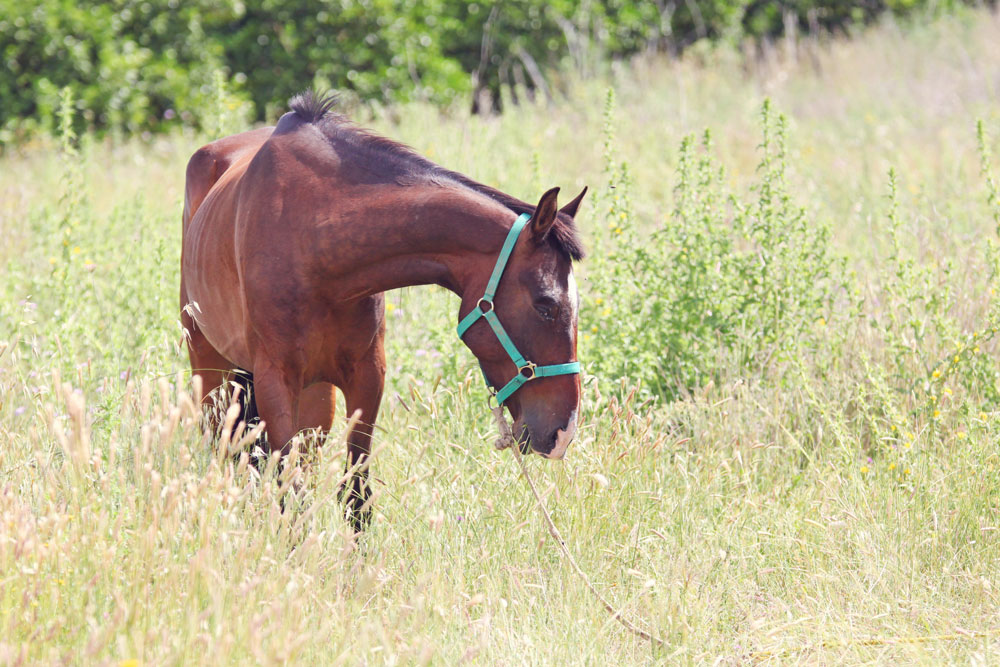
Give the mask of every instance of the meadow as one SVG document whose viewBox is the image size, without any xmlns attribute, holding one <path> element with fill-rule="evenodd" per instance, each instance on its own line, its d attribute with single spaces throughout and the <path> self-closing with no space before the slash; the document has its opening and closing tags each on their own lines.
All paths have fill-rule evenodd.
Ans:
<svg viewBox="0 0 1000 667">
<path fill-rule="evenodd" d="M 236 106 L 219 90 L 217 125 L 206 135 L 189 132 L 130 140 L 73 135 L 66 106 L 61 136 L 6 150 L 0 164 L 0 664 L 374 664 L 993 663 L 1000 659 L 1000 296 L 1000 17 L 982 10 L 903 27 L 886 22 L 848 39 L 779 44 L 751 60 L 726 49 L 692 49 L 681 59 L 618 63 L 602 77 L 568 83 L 564 98 L 483 118 L 417 104 L 357 110 L 358 119 L 451 168 L 529 200 L 550 186 L 592 189 L 578 217 L 591 255 L 578 267 L 585 396 L 580 431 L 564 462 L 526 462 L 568 546 L 596 586 L 637 623 L 666 640 L 662 648 L 628 635 L 596 602 L 555 547 L 511 455 L 491 447 L 496 434 L 475 360 L 454 334 L 458 299 L 438 288 L 411 288 L 387 295 L 389 377 L 375 442 L 373 523 L 355 539 L 336 496 L 345 458 L 339 430 L 294 461 L 303 483 L 301 496 L 285 503 L 275 462 L 259 473 L 238 456 L 240 436 L 205 431 L 187 369 L 177 302 L 184 163 L 211 136 L 244 129 Z"/>
</svg>

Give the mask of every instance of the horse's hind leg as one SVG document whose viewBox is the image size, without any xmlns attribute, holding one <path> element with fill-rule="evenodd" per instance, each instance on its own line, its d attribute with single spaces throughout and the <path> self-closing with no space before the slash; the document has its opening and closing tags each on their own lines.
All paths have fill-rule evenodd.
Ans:
<svg viewBox="0 0 1000 667">
<path fill-rule="evenodd" d="M 181 321 L 184 329 L 192 371 L 192 376 L 199 376 L 201 380 L 201 387 L 202 407 L 213 408 L 217 395 L 216 390 L 223 386 L 228 377 L 236 370 L 235 366 L 213 347 L 197 328 L 192 318 L 185 310 L 181 312 Z M 209 423 L 214 430 L 219 427 L 219 421 L 217 411 L 209 409 Z M 251 378 L 248 383 L 253 383 Z"/>
</svg>

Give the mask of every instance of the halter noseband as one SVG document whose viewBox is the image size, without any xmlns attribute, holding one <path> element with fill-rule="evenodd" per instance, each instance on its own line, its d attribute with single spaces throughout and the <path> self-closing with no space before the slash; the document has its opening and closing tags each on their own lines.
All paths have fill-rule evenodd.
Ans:
<svg viewBox="0 0 1000 667">
<path fill-rule="evenodd" d="M 496 392 L 487 378 L 487 385 L 500 405 L 524 384 L 537 378 L 569 374 L 579 374 L 581 367 L 578 361 L 560 364 L 539 366 L 523 357 L 506 332 L 495 313 L 493 300 L 502 275 L 519 235 L 530 219 L 530 215 L 526 213 L 520 215 L 508 233 L 483 296 L 471 312 L 460 321 L 457 327 L 457 334 L 461 338 L 468 329 L 481 318 L 485 318 L 508 355 L 518 369 L 517 373 L 506 385 Z"/>
</svg>

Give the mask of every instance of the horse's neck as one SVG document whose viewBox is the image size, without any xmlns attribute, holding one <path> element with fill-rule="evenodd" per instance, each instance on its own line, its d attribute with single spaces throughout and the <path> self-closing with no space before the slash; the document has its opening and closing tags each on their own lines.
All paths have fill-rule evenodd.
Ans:
<svg viewBox="0 0 1000 667">
<path fill-rule="evenodd" d="M 515 215 L 495 202 L 474 193 L 465 194 L 450 188 L 425 189 L 421 192 L 396 194 L 395 200 L 378 207 L 364 224 L 354 227 L 348 253 L 351 260 L 338 267 L 335 283 L 341 297 L 357 298 L 402 287 L 429 284 L 440 285 L 461 296 L 470 285 L 478 284 L 489 271 Z"/>
</svg>

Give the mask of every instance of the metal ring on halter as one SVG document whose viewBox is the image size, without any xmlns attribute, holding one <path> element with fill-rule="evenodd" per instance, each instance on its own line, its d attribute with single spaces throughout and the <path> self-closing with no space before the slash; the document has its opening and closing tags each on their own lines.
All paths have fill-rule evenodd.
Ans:
<svg viewBox="0 0 1000 667">
<path fill-rule="evenodd" d="M 477 303 L 477 307 L 481 313 L 486 314 L 494 309 L 494 305 L 491 299 L 481 298 Z M 482 304 L 488 304 L 489 308 L 484 308 Z"/>
<path fill-rule="evenodd" d="M 490 410 L 493 410 L 499 407 L 499 403 L 496 403 L 496 399 L 497 393 L 491 386 L 488 386 L 489 394 L 487 401 L 487 405 Z"/>
<path fill-rule="evenodd" d="M 529 361 L 523 366 L 518 369 L 518 373 L 525 377 L 526 381 L 534 379 L 536 377 L 535 370 L 537 366 L 535 363 Z M 525 374 L 525 370 L 529 371 L 530 375 Z"/>
</svg>

